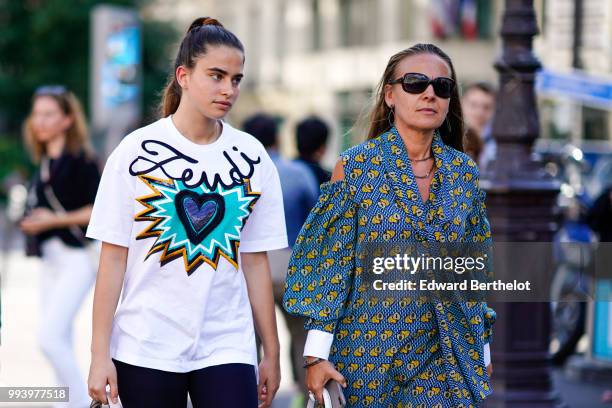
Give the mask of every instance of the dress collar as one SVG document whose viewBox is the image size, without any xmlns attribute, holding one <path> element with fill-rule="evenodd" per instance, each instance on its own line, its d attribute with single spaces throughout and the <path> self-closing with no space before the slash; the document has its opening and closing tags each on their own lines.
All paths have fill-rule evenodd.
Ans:
<svg viewBox="0 0 612 408">
<path fill-rule="evenodd" d="M 398 204 L 407 214 L 414 227 L 420 230 L 427 230 L 426 226 L 431 222 L 438 207 L 446 205 L 445 195 L 441 193 L 444 180 L 448 175 L 449 152 L 438 131 L 435 132 L 432 142 L 432 152 L 435 163 L 434 175 L 431 181 L 429 198 L 423 203 L 409 159 L 407 150 L 396 128 L 392 128 L 381 135 L 381 152 L 386 171 L 385 177 L 391 182 Z M 426 237 L 433 240 L 433 236 Z"/>
</svg>

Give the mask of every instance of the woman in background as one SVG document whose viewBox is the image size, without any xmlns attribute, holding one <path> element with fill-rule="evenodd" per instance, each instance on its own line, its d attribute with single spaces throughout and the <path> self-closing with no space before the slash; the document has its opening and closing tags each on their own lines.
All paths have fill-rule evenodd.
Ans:
<svg viewBox="0 0 612 408">
<path fill-rule="evenodd" d="M 63 86 L 42 86 L 34 94 L 32 110 L 24 125 L 24 138 L 34 162 L 39 165 L 34 177 L 29 196 L 29 212 L 19 225 L 28 238 L 30 253 L 39 255 L 42 261 L 40 277 L 41 307 L 40 322 L 38 338 L 41 349 L 52 365 L 60 385 L 69 387 L 70 397 L 69 407 L 86 407 L 89 403 L 85 380 L 78 365 L 72 340 L 74 319 L 95 278 L 95 268 L 84 233 L 84 228 L 89 222 L 100 177 L 99 171 L 90 143 L 85 119 L 79 102 L 75 96 Z"/>
</svg>

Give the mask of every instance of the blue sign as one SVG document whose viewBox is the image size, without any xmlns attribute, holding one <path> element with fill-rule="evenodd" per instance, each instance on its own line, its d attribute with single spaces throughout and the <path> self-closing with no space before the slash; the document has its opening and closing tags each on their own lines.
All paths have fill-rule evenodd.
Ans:
<svg viewBox="0 0 612 408">
<path fill-rule="evenodd" d="M 612 79 L 590 76 L 580 72 L 568 73 L 558 73 L 546 70 L 540 70 L 536 77 L 536 89 L 539 94 L 551 94 L 568 97 L 572 99 L 578 100 L 586 104 L 612 108 Z"/>
<path fill-rule="evenodd" d="M 607 279 L 597 281 L 595 298 L 599 300 L 594 302 L 594 318 L 593 325 L 592 354 L 594 358 L 607 361 L 612 362 L 612 281 Z"/>
<path fill-rule="evenodd" d="M 140 28 L 136 25 L 133 25 L 120 28 L 110 34 L 106 39 L 106 59 L 102 67 L 102 95 L 105 106 L 113 108 L 128 102 L 136 102 L 139 95 L 140 89 L 138 77 L 138 71 L 141 60 L 141 49 Z"/>
</svg>

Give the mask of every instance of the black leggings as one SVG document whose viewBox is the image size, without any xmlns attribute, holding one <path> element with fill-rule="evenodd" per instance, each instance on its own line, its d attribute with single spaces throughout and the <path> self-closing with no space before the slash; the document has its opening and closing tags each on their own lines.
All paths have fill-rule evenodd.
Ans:
<svg viewBox="0 0 612 408">
<path fill-rule="evenodd" d="M 117 370 L 119 395 L 124 408 L 185 408 L 187 404 L 187 394 L 189 394 L 194 408 L 256 408 L 258 404 L 256 379 L 254 366 L 247 364 L 227 364 L 209 367 L 186 373 L 175 373 L 130 365 L 113 359 Z"/>
</svg>

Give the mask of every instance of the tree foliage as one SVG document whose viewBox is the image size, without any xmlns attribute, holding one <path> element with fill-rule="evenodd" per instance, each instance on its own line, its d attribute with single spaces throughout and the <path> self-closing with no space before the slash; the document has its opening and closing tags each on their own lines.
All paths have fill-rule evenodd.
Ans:
<svg viewBox="0 0 612 408">
<path fill-rule="evenodd" d="M 32 94 L 37 87 L 44 84 L 64 84 L 78 96 L 88 111 L 90 66 L 90 12 L 94 6 L 101 3 L 134 7 L 144 6 L 143 1 L 132 0 L 16 0 L 0 0 L 0 75 L 0 133 L 18 135 L 20 125 L 28 112 Z M 163 86 L 169 66 L 171 47 L 176 40 L 176 30 L 167 23 L 152 21 L 143 21 L 143 111 L 148 117 L 158 102 L 157 94 Z"/>
</svg>

